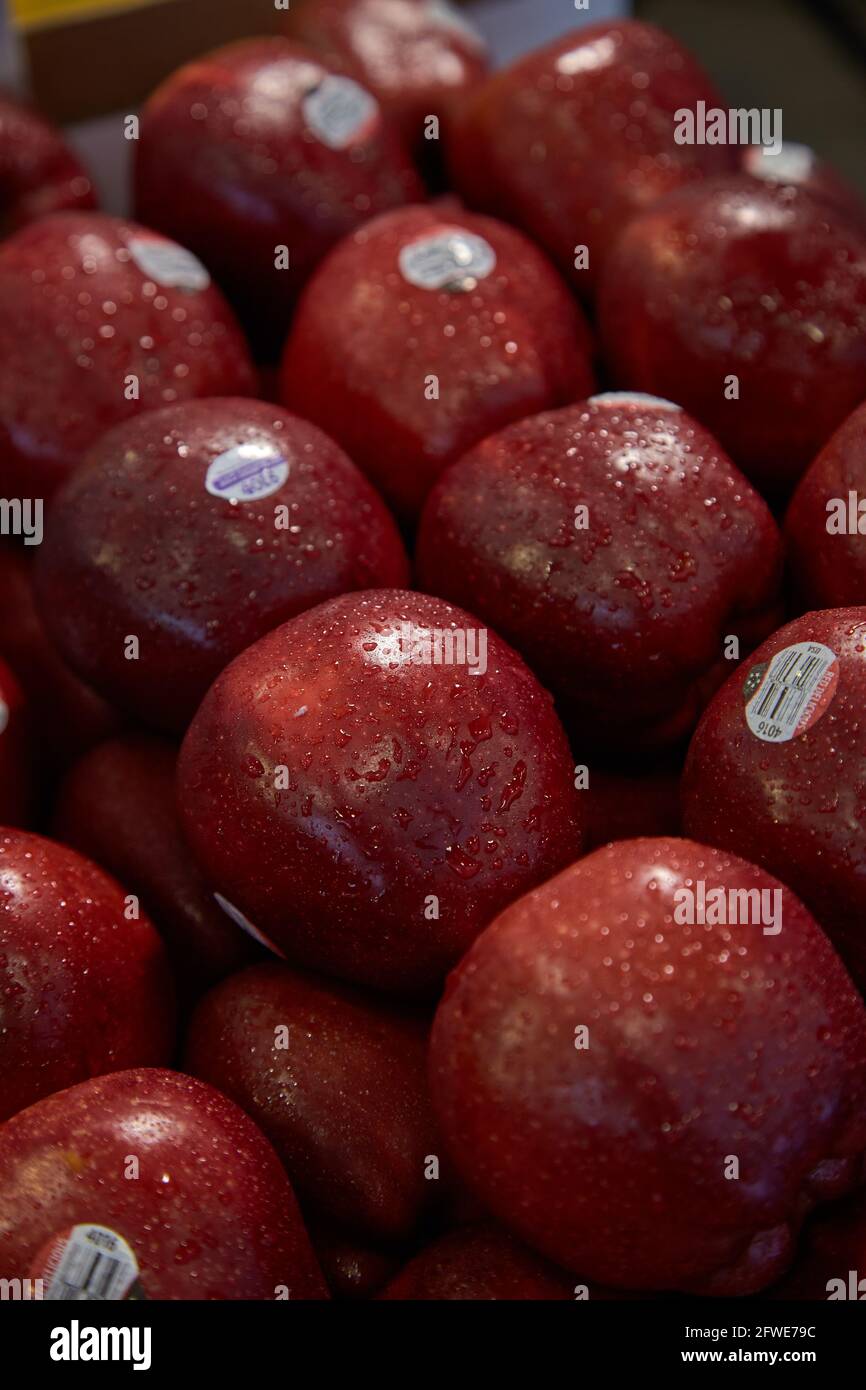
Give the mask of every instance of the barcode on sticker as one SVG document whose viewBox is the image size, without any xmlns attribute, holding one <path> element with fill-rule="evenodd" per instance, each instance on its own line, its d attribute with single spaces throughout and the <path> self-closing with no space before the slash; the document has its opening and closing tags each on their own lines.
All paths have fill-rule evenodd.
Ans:
<svg viewBox="0 0 866 1390">
<path fill-rule="evenodd" d="M 233 501 L 258 500 L 271 495 L 285 484 L 289 475 L 289 463 L 269 442 L 250 442 L 235 447 L 219 455 L 209 465 L 205 480 L 206 489 L 211 495 Z"/>
<path fill-rule="evenodd" d="M 81 1225 L 73 1228 L 59 1248 L 56 1266 L 51 1273 L 45 1298 L 52 1301 L 115 1301 L 123 1299 L 137 1279 L 139 1271 L 135 1257 L 127 1242 L 115 1232 L 97 1225 Z"/>
<path fill-rule="evenodd" d="M 822 716 L 833 697 L 838 681 L 838 658 L 832 650 L 819 643 L 798 643 L 775 654 L 757 689 L 746 705 L 745 718 L 753 734 L 765 741 L 777 743 L 788 741 L 805 732 Z"/>
<path fill-rule="evenodd" d="M 451 290 L 464 290 L 490 275 L 496 266 L 496 255 L 491 245 L 483 238 L 458 228 L 445 228 L 431 235 L 410 243 L 402 248 L 399 255 L 399 264 L 402 275 L 410 283 L 420 288 L 430 290 L 447 288 Z"/>
<path fill-rule="evenodd" d="M 330 149 L 342 150 L 373 133 L 379 121 L 379 107 L 377 101 L 367 90 L 351 79 L 342 76 L 330 75 L 305 96 L 302 105 L 305 122 L 318 139 Z"/>
</svg>

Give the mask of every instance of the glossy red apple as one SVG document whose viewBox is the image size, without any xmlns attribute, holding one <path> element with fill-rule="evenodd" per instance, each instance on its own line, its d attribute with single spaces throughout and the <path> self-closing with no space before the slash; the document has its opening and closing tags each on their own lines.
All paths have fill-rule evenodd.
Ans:
<svg viewBox="0 0 866 1390">
<path fill-rule="evenodd" d="M 782 877 L 799 894 L 831 937 L 860 985 L 866 985 L 866 722 L 862 716 L 866 697 L 866 606 L 807 613 L 773 634 L 715 696 L 698 726 L 690 748 L 683 779 L 684 824 L 688 835 L 749 858 Z"/>
<path fill-rule="evenodd" d="M 353 1232 L 347 1232 L 329 1222 L 311 1221 L 307 1220 L 316 1257 L 333 1298 L 344 1300 L 366 1300 L 378 1293 L 399 1268 L 401 1261 L 392 1251 L 378 1248 Z"/>
<path fill-rule="evenodd" d="M 380 1296 L 383 1300 L 402 1301 L 496 1301 L 558 1301 L 575 1298 L 575 1280 L 524 1247 L 508 1233 L 495 1225 L 488 1223 L 451 1232 L 435 1241 L 410 1261 Z"/>
<path fill-rule="evenodd" d="M 445 206 L 406 208 L 374 220 L 335 249 L 314 277 L 299 306 L 283 361 L 282 396 L 289 407 L 317 422 L 337 439 L 402 515 L 415 517 L 433 483 L 445 466 L 487 435 L 528 414 L 583 397 L 592 386 L 590 335 L 586 323 L 561 280 L 540 252 L 520 234 L 502 224 Z"/>
<path fill-rule="evenodd" d="M 147 735 L 131 734 L 105 742 L 89 752 L 70 769 L 58 792 L 51 829 L 56 838 L 102 865 L 130 890 L 136 892 L 161 933 L 185 994 L 198 992 L 255 959 L 262 951 L 219 906 L 203 878 L 181 833 L 175 798 L 176 749 L 166 741 Z"/>
<path fill-rule="evenodd" d="M 424 141 L 425 122 L 432 115 L 445 123 L 488 70 L 487 44 L 466 14 L 448 0 L 303 0 L 299 6 L 292 6 L 285 16 L 287 33 L 327 56 L 330 61 L 343 64 L 377 96 L 386 112 L 395 119 L 408 146 L 424 151 L 434 142 Z"/>
<path fill-rule="evenodd" d="M 436 1192 L 437 1182 L 425 1176 L 425 1168 L 438 1151 L 426 1086 L 426 1028 L 422 1022 L 345 988 L 299 974 L 280 964 L 265 964 L 243 972 L 217 986 L 199 1005 L 190 1024 L 184 1068 L 230 1096 L 253 1118 L 273 1144 L 301 1198 L 342 1225 L 385 1240 L 409 1237 Z"/>
<path fill-rule="evenodd" d="M 105 436 L 55 498 L 36 566 L 37 594 L 46 624 L 68 662 L 108 698 L 152 726 L 183 732 L 212 681 L 234 656 L 276 626 L 309 607 L 347 590 L 406 584 L 408 565 L 396 526 L 377 494 L 337 445 L 314 426 L 272 405 L 239 399 L 189 401 L 127 422 Z M 129 660 L 129 635 L 139 638 L 138 657 Z"/>
<path fill-rule="evenodd" d="M 29 222 L 46 215 L 63 210 L 85 211 L 96 206 L 92 182 L 77 156 L 66 143 L 59 131 L 34 110 L 5 93 L 0 92 L 0 237 L 10 233 Z"/>
<path fill-rule="evenodd" d="M 329 248 L 370 216 L 422 196 L 423 188 L 399 136 L 368 89 L 311 51 L 281 38 L 260 38 L 229 45 L 185 65 L 159 87 L 143 110 L 135 176 L 137 216 L 187 245 L 202 257 L 255 332 L 260 345 L 278 352 L 298 290 Z M 288 266 L 278 265 L 277 247 L 287 248 Z"/>
<path fill-rule="evenodd" d="M 785 1268 L 803 1211 L 816 1200 L 836 1195 L 858 1181 L 866 1142 L 866 1008 L 826 937 L 793 893 L 760 869 L 730 855 L 679 839 L 642 839 L 601 848 L 507 909 L 479 938 L 449 979 L 430 1039 L 433 1099 L 455 1162 L 492 1214 L 545 1255 L 586 1278 L 619 1287 L 723 1294 L 752 1292 L 768 1284 Z M 715 924 L 719 898 L 728 925 Z"/>
<path fill-rule="evenodd" d="M 615 238 L 630 218 L 670 190 L 732 167 L 735 156 L 729 147 L 678 143 L 676 113 L 704 102 L 711 108 L 723 105 L 721 97 L 694 58 L 672 37 L 649 24 L 626 21 L 591 24 L 531 53 L 492 77 L 465 102 L 452 135 L 449 164 L 458 189 L 470 204 L 519 225 L 545 247 L 583 295 L 592 293 Z M 588 248 L 588 263 L 576 252 Z"/>
<path fill-rule="evenodd" d="M 833 166 L 820 158 L 816 152 L 807 145 L 785 141 L 778 152 L 767 146 L 748 146 L 742 151 L 741 168 L 743 172 L 761 181 L 805 190 L 866 230 L 866 203 L 859 191 L 849 184 Z"/>
<path fill-rule="evenodd" d="M 818 608 L 841 607 L 866 603 L 866 403 L 857 408 L 832 436 L 801 479 L 784 520 L 791 586 L 806 606 Z"/>
<path fill-rule="evenodd" d="M 8 1278 L 44 1277 L 47 1297 L 64 1296 L 51 1293 L 52 1268 L 60 1276 L 58 1239 L 78 1227 L 100 1226 L 106 1231 L 102 1245 L 91 1244 L 97 1255 L 120 1237 L 126 1262 L 115 1272 L 135 1281 L 125 1295 L 128 1279 L 116 1282 L 108 1298 L 272 1300 L 327 1298 L 292 1190 L 271 1147 L 250 1119 L 227 1098 L 195 1079 L 160 1069 L 137 1069 L 85 1082 L 36 1104 L 0 1127 L 0 1267 Z M 93 1255 L 73 1285 L 80 1288 L 89 1273 L 91 1299 L 112 1272 Z M 84 1231 L 76 1240 L 86 1250 Z"/>
<path fill-rule="evenodd" d="M 32 583 L 32 564 L 22 547 L 0 546 L 0 653 L 9 661 L 25 693 L 32 727 L 35 733 L 33 754 L 52 780 L 60 769 L 94 744 L 115 734 L 121 726 L 121 716 L 72 672 L 49 637 L 36 608 Z"/>
<path fill-rule="evenodd" d="M 29 705 L 15 676 L 5 662 L 0 659 L 0 826 L 29 826 L 35 806 L 35 783 L 33 745 L 34 729 Z"/>
<path fill-rule="evenodd" d="M 240 655 L 216 681 L 195 717 L 182 747 L 179 765 L 179 802 L 185 830 L 207 876 L 220 893 L 291 958 L 316 969 L 390 989 L 410 991 L 435 987 L 483 926 L 508 902 L 577 856 L 581 841 L 581 815 L 567 743 L 548 696 L 512 649 L 465 612 L 422 594 L 382 590 L 342 596 L 295 618 Z"/>
<path fill-rule="evenodd" d="M 481 443 L 446 472 L 427 501 L 419 533 L 417 563 L 420 586 L 475 611 L 516 647 L 555 696 L 580 752 L 600 740 L 617 750 L 662 745 L 688 735 L 707 699 L 727 672 L 725 638 L 737 635 L 747 651 L 780 621 L 781 541 L 770 511 L 706 430 L 670 403 L 615 393 L 517 423 Z"/>
<path fill-rule="evenodd" d="M 245 341 L 228 307 L 200 263 L 186 251 L 147 228 L 100 214 L 62 213 L 30 225 L 0 245 L 0 486 L 6 496 L 46 497 L 78 466 L 89 447 L 111 426 L 147 410 L 199 396 L 244 395 L 253 391 L 254 377 Z"/>
<path fill-rule="evenodd" d="M 827 438 L 866 394 L 866 234 L 802 189 L 764 184 L 741 175 L 677 191 L 630 222 L 610 255 L 599 297 L 599 319 L 607 362 L 616 380 L 628 387 L 673 398 L 714 432 L 736 462 L 757 485 L 772 495 L 788 493 Z"/>
<path fill-rule="evenodd" d="M 119 884 L 70 848 L 20 830 L 0 830 L 0 1119 L 4 1119 L 45 1096 L 84 1079 L 131 1066 L 163 1065 L 170 1059 L 173 1040 L 172 985 L 161 940 L 145 914 L 131 904 Z"/>
</svg>

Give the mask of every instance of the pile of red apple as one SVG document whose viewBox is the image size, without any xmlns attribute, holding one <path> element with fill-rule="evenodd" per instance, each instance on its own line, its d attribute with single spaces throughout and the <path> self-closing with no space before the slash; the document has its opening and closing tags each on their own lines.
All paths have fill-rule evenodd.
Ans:
<svg viewBox="0 0 866 1390">
<path fill-rule="evenodd" d="M 96 211 L 93 183 L 58 134 L 32 111 L 0 101 L 0 493 L 21 521 L 0 557 L 0 1278 L 41 1280 L 50 1299 L 610 1299 L 695 1294 L 827 1298 L 866 1252 L 866 777 L 866 208 L 834 172 L 804 150 L 788 159 L 674 141 L 675 111 L 724 100 L 677 41 L 641 22 L 589 26 L 493 75 L 472 24 L 441 0 L 310 0 L 286 18 L 286 33 L 211 52 L 167 79 L 141 112 L 133 221 Z"/>
</svg>

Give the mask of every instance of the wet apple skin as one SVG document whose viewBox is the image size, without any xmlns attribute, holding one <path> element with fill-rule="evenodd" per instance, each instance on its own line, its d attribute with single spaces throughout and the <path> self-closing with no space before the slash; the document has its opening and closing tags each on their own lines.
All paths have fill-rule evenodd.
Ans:
<svg viewBox="0 0 866 1390">
<path fill-rule="evenodd" d="M 38 1253 L 53 1236 L 76 1223 L 96 1222 L 118 1232 L 130 1244 L 138 1262 L 144 1296 L 156 1299 L 275 1299 L 279 1285 L 288 1287 L 291 1300 L 328 1297 L 290 1185 L 265 1137 L 239 1108 L 211 1087 L 180 1073 L 142 1067 L 93 1080 L 52 1096 L 20 1113 L 0 1128 L 0 1267 L 26 1278 Z M 129 1156 L 139 1158 L 139 1178 L 127 1179 Z"/>
<path fill-rule="evenodd" d="M 308 285 L 288 338 L 281 368 L 282 398 L 286 405 L 327 430 L 345 449 L 404 520 L 415 521 L 428 491 L 445 467 L 480 440 L 516 419 L 586 396 L 593 387 L 593 344 L 588 322 L 550 262 L 526 237 L 505 224 L 444 205 L 407 207 L 372 220 L 332 252 Z M 464 292 L 413 285 L 400 271 L 400 254 L 407 246 L 451 228 L 482 238 L 497 256 L 495 269 Z"/>
<path fill-rule="evenodd" d="M 98 863 L 133 891 L 137 892 L 165 942 L 185 1002 L 261 956 L 263 950 L 220 909 L 182 836 L 175 796 L 177 748 L 166 740 L 144 733 L 130 733 L 97 745 L 71 767 L 59 787 L 52 817 L 52 833 L 64 843 Z"/>
<path fill-rule="evenodd" d="M 96 207 L 94 187 L 81 162 L 57 129 L 34 109 L 2 92 L 0 96 L 0 237 L 15 231 L 29 222 L 61 210 L 87 211 Z"/>
<path fill-rule="evenodd" d="M 781 620 L 782 538 L 767 506 L 705 429 L 680 410 L 602 397 L 522 421 L 485 440 L 445 471 L 427 501 L 419 532 L 416 562 L 421 587 L 476 611 L 517 648 L 555 696 L 578 749 L 595 751 L 599 742 L 620 754 L 669 745 L 688 736 L 703 706 L 730 667 L 724 656 L 726 638 L 736 634 L 746 652 Z"/>
<path fill-rule="evenodd" d="M 15 675 L 5 661 L 0 660 L 0 825 L 29 828 L 33 821 L 36 799 L 36 787 L 34 753 L 35 722 L 30 704 Z"/>
<path fill-rule="evenodd" d="M 386 1241 L 410 1237 L 437 1190 L 437 1182 L 425 1178 L 425 1166 L 439 1148 L 427 1094 L 425 1022 L 347 987 L 296 972 L 275 963 L 252 967 L 223 982 L 201 1001 L 190 1023 L 184 1068 L 232 1098 L 253 1118 L 274 1145 L 300 1197 L 344 1227 Z M 286 1028 L 285 1047 L 277 1044 Z"/>
<path fill-rule="evenodd" d="M 378 1297 L 387 1301 L 560 1301 L 574 1298 L 574 1279 L 533 1253 L 502 1228 L 489 1222 L 450 1232 L 434 1241 L 410 1260 Z"/>
<path fill-rule="evenodd" d="M 785 517 L 785 537 L 787 545 L 788 571 L 792 588 L 804 606 L 823 609 L 861 605 L 866 601 L 866 521 L 857 504 L 866 497 L 866 408 L 866 404 L 858 407 L 832 435 L 800 481 Z M 844 502 L 846 530 L 841 534 L 831 534 L 827 529 L 831 516 L 827 504 Z M 854 517 L 849 513 L 849 495 L 856 493 Z M 852 519 L 857 529 L 852 533 Z"/>
<path fill-rule="evenodd" d="M 123 723 L 122 716 L 74 674 L 50 638 L 37 608 L 33 588 L 33 565 L 24 548 L 11 544 L 0 549 L 0 650 L 13 668 L 26 697 L 34 729 L 39 731 L 33 751 L 42 773 L 52 781 L 67 765 L 94 745 L 118 733 Z"/>
<path fill-rule="evenodd" d="M 760 926 L 708 927 L 673 924 L 674 890 L 701 877 L 717 887 L 780 887 L 766 873 L 727 854 L 674 838 L 625 841 L 597 851 L 507 909 L 480 937 L 449 979 L 430 1039 L 433 1102 L 457 1168 L 494 1215 L 536 1249 L 579 1275 L 612 1286 L 722 1294 L 751 1292 L 771 1282 L 786 1267 L 803 1210 L 818 1196 L 835 1196 L 858 1179 L 865 1139 L 866 1009 L 825 935 L 790 891 L 783 889 L 783 932 L 764 936 Z M 730 1155 L 739 1158 L 740 1180 L 724 1178 Z M 576 1049 L 575 1029 L 589 1028 L 589 1047 Z"/>
<path fill-rule="evenodd" d="M 861 987 L 866 983 L 866 850 L 861 829 L 866 812 L 866 733 L 862 715 L 866 685 L 866 607 L 853 607 L 808 613 L 783 627 L 770 637 L 724 685 L 706 710 L 690 744 L 682 785 L 685 833 L 750 859 L 781 877 L 803 899 L 834 943 Z M 743 684 L 752 668 L 770 660 L 776 652 L 803 640 L 823 643 L 840 657 L 839 687 L 825 712 L 810 729 L 787 742 L 772 744 L 755 737 L 745 722 Z"/>
<path fill-rule="evenodd" d="M 549 697 L 511 648 L 488 632 L 487 673 L 474 677 L 466 665 L 427 666 L 400 659 L 404 621 L 411 631 L 480 630 L 479 620 L 432 597 L 398 590 L 377 590 L 337 598 L 296 618 L 242 654 L 213 685 L 186 735 L 179 761 L 179 804 L 186 834 L 208 879 L 295 963 L 380 988 L 409 992 L 434 988 L 482 927 L 509 901 L 579 855 L 583 819 L 568 745 Z"/>
<path fill-rule="evenodd" d="M 427 0 L 323 0 L 290 9 L 284 16 L 286 35 L 321 53 L 353 74 L 376 95 L 399 128 L 408 147 L 429 155 L 440 142 L 424 140 L 425 121 L 436 115 L 445 125 L 489 70 L 489 59 L 484 42 L 436 21 Z"/>
<path fill-rule="evenodd" d="M 144 912 L 128 920 L 126 889 L 72 849 L 28 832 L 5 829 L 0 834 L 0 984 L 3 1068 L 0 1077 L 0 1118 L 5 1119 L 51 1093 L 89 1077 L 134 1066 L 160 1066 L 170 1061 L 174 1039 L 173 983 L 161 938 Z"/>
<path fill-rule="evenodd" d="M 673 398 L 714 433 L 740 468 L 766 496 L 786 498 L 819 449 L 866 394 L 866 232 L 802 189 L 770 186 L 744 176 L 730 176 L 674 192 L 633 220 L 621 235 L 607 262 L 597 304 L 605 361 L 614 380 L 626 387 Z M 731 396 L 734 375 L 739 395 Z"/>
<path fill-rule="evenodd" d="M 129 253 L 130 243 L 158 235 L 132 222 L 97 213 L 63 212 L 37 221 L 0 244 L 0 484 L 6 496 L 47 498 L 80 463 L 88 449 L 112 426 L 146 410 L 195 396 L 252 395 L 255 380 L 246 341 L 224 298 L 213 283 L 193 292 L 154 283 L 136 264 Z"/>
<path fill-rule="evenodd" d="M 398 132 L 380 109 L 374 127 L 348 149 L 331 149 L 308 128 L 303 105 L 306 95 L 339 70 L 321 56 L 283 37 L 249 39 L 220 48 L 178 69 L 154 93 L 143 108 L 134 175 L 137 217 L 187 244 L 208 265 L 266 356 L 278 355 L 300 289 L 328 249 L 372 215 L 424 197 L 424 188 Z M 277 268 L 276 247 L 288 247 L 288 266 Z"/>
<path fill-rule="evenodd" d="M 674 113 L 704 100 L 709 108 L 723 106 L 722 97 L 695 60 L 673 37 L 651 25 L 627 21 L 589 25 L 525 56 L 488 79 L 463 103 L 451 132 L 448 149 L 452 180 L 470 205 L 519 225 L 546 249 L 582 296 L 592 297 L 615 240 L 630 218 L 671 190 L 732 168 L 736 157 L 731 147 L 676 143 Z M 588 266 L 575 269 L 577 247 L 588 247 Z"/>
<path fill-rule="evenodd" d="M 340 448 L 318 428 L 278 407 L 241 399 L 224 398 L 186 402 L 133 420 L 106 434 L 55 498 L 36 566 L 36 592 L 43 619 L 66 660 L 107 697 L 149 726 L 181 735 L 214 679 L 230 660 L 268 631 L 309 607 L 347 590 L 404 585 L 409 567 L 398 529 L 380 497 Z M 205 481 L 215 460 L 252 442 L 286 461 L 287 475 L 279 487 L 259 497 L 231 499 L 208 492 Z M 139 638 L 138 659 L 127 659 L 127 635 Z"/>
</svg>

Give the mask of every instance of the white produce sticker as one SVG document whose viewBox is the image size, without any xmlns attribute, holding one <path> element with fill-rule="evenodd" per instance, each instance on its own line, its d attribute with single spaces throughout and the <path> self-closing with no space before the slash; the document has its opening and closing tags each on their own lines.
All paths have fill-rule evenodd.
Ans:
<svg viewBox="0 0 866 1390">
<path fill-rule="evenodd" d="M 54 1301 L 115 1301 L 124 1299 L 138 1279 L 139 1271 L 134 1253 L 122 1236 L 106 1227 L 93 1224 L 76 1226 L 56 1241 L 49 1255 L 45 1271 L 47 1283 L 44 1299 Z"/>
<path fill-rule="evenodd" d="M 477 282 L 488 277 L 495 268 L 497 262 L 496 253 L 487 241 L 481 237 L 458 228 L 443 228 L 437 232 L 408 244 L 401 249 L 399 256 L 399 266 L 404 279 L 417 287 L 429 290 L 447 289 L 457 291 L 472 289 Z"/>
<path fill-rule="evenodd" d="M 778 651 L 767 666 L 754 667 L 747 678 L 745 717 L 750 731 L 763 741 L 774 743 L 786 742 L 806 732 L 823 716 L 835 695 L 839 677 L 839 660 L 832 650 L 820 643 L 801 642 Z"/>
<path fill-rule="evenodd" d="M 249 501 L 262 499 L 279 490 L 289 478 L 289 462 L 273 448 L 273 444 L 251 442 L 234 447 L 215 458 L 208 467 L 205 482 L 206 489 L 211 495 L 231 501 Z"/>
<path fill-rule="evenodd" d="M 814 151 L 808 146 L 792 142 L 783 142 L 781 150 L 776 154 L 770 149 L 759 146 L 751 147 L 746 151 L 745 162 L 747 172 L 754 177 L 771 182 L 799 182 L 809 178 L 815 166 L 816 158 Z"/>
<path fill-rule="evenodd" d="M 208 271 L 194 254 L 172 241 L 154 238 L 136 238 L 129 242 L 128 249 L 139 270 L 149 279 L 164 287 L 181 289 L 190 292 L 200 292 L 208 288 L 211 282 Z"/>
<path fill-rule="evenodd" d="M 599 394 L 589 398 L 589 404 L 598 405 L 639 405 L 651 407 L 666 411 L 681 412 L 683 408 L 672 401 L 646 393 L 622 391 L 613 391 Z"/>
<path fill-rule="evenodd" d="M 373 95 L 353 80 L 345 77 L 329 75 L 304 97 L 302 106 L 305 123 L 318 139 L 330 149 L 343 150 L 369 135 L 378 123 L 379 107 Z"/>
</svg>

